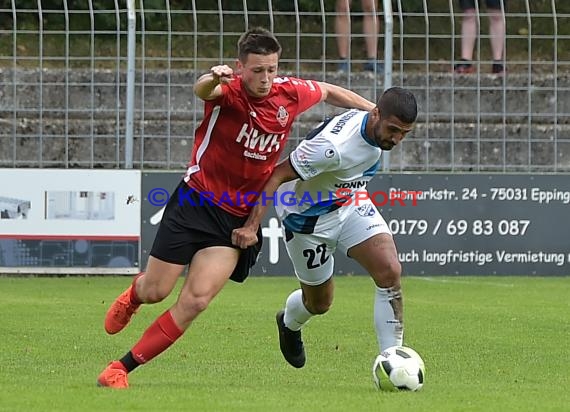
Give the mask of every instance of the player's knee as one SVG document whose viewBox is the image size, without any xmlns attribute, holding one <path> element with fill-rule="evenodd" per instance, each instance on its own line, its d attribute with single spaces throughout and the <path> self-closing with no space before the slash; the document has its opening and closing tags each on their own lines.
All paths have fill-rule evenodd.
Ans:
<svg viewBox="0 0 570 412">
<path fill-rule="evenodd" d="M 390 260 L 387 265 L 385 277 L 387 281 L 391 283 L 391 286 L 400 286 L 400 279 L 402 267 L 398 259 L 396 258 Z"/>
<path fill-rule="evenodd" d="M 206 310 L 211 300 L 207 296 L 187 295 L 183 295 L 178 299 L 177 305 L 182 312 L 188 315 L 189 319 L 193 319 L 198 315 Z"/>
<path fill-rule="evenodd" d="M 152 304 L 153 303 L 157 303 L 162 301 L 170 294 L 170 289 L 165 287 L 161 287 L 160 285 L 150 285 L 146 284 L 141 286 L 142 287 L 139 293 L 139 297 L 146 303 Z"/>
<path fill-rule="evenodd" d="M 371 274 L 377 286 L 382 287 L 392 287 L 400 285 L 400 279 L 402 268 L 400 263 L 396 256 L 394 258 L 387 260 L 381 264 L 375 272 Z"/>
</svg>

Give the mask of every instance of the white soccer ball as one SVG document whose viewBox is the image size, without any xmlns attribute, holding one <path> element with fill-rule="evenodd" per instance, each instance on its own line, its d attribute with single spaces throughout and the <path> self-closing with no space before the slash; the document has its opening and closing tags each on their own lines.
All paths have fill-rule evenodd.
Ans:
<svg viewBox="0 0 570 412">
<path fill-rule="evenodd" d="M 408 390 L 413 391 L 417 391 L 421 389 L 423 385 L 425 376 L 425 367 L 424 362 L 418 353 L 409 347 L 401 346 L 393 346 L 383 351 L 375 360 L 373 366 L 373 375 L 374 381 L 378 389 L 388 391 Z"/>
</svg>

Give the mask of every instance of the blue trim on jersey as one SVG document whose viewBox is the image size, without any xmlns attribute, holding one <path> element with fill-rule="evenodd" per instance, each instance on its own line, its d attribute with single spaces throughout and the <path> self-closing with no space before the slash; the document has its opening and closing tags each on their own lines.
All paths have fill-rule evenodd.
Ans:
<svg viewBox="0 0 570 412">
<path fill-rule="evenodd" d="M 363 176 L 374 176 L 380 167 L 381 163 L 380 158 L 377 162 L 368 169 L 363 172 Z"/>
<path fill-rule="evenodd" d="M 379 147 L 374 140 L 370 139 L 367 135 L 365 130 L 369 114 L 370 113 L 366 113 L 361 124 L 360 131 L 361 135 L 366 142 L 372 146 L 377 147 Z"/>
<path fill-rule="evenodd" d="M 289 214 L 283 221 L 283 226 L 288 230 L 292 232 L 305 234 L 309 234 L 313 233 L 319 216 L 305 216 L 298 214 Z"/>
<path fill-rule="evenodd" d="M 302 215 L 307 216 L 319 216 L 330 212 L 336 210 L 344 204 L 347 200 L 346 198 L 334 199 L 332 197 L 328 199 L 317 203 L 315 203 L 305 210 L 301 212 Z"/>
<path fill-rule="evenodd" d="M 338 209 L 347 201 L 346 197 L 341 199 L 330 199 L 323 202 L 317 203 L 300 213 L 291 213 L 282 221 L 285 228 L 293 232 L 305 234 L 309 234 L 313 233 L 316 224 L 319 216 L 329 213 Z"/>
<path fill-rule="evenodd" d="M 314 138 L 316 136 L 330 123 L 333 118 L 334 117 L 326 117 L 317 127 L 313 129 L 306 135 L 305 140 L 310 140 Z"/>
</svg>

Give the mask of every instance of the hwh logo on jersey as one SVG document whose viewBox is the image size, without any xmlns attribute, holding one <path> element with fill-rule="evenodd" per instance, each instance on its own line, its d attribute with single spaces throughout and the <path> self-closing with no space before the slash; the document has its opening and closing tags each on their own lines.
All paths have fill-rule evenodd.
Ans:
<svg viewBox="0 0 570 412">
<path fill-rule="evenodd" d="M 280 142 L 285 138 L 285 134 L 260 134 L 258 130 L 252 127 L 250 129 L 248 124 L 244 123 L 241 130 L 236 137 L 236 143 L 243 143 L 244 147 L 247 149 L 255 150 L 259 152 L 269 152 L 278 151 L 280 148 Z"/>
</svg>

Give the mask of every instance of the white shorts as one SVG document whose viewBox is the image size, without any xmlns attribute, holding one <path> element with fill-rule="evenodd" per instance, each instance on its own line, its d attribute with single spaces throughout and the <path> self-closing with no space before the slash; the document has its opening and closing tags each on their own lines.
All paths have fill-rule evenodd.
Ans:
<svg viewBox="0 0 570 412">
<path fill-rule="evenodd" d="M 322 284 L 333 275 L 334 265 L 334 253 L 338 247 L 345 255 L 351 247 L 359 244 L 375 235 L 383 233 L 391 234 L 389 227 L 375 206 L 370 200 L 366 200 L 357 207 L 353 206 L 348 206 L 351 210 L 343 210 L 340 215 L 333 212 L 326 215 L 320 216 L 313 233 L 309 234 L 292 233 L 283 228 L 286 248 L 294 267 L 297 278 L 304 284 L 314 286 Z"/>
</svg>

